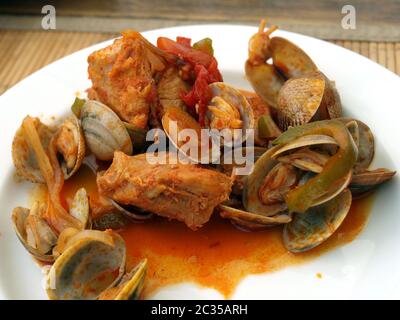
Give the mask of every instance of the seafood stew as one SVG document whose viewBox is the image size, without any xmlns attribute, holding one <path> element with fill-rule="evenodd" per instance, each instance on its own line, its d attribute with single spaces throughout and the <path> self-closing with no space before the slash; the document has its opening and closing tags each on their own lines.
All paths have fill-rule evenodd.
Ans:
<svg viewBox="0 0 400 320">
<path fill-rule="evenodd" d="M 306 55 L 301 49 L 284 41 L 276 40 L 262 28 L 251 40 L 245 72 L 256 93 L 251 94 L 224 83 L 209 39 L 190 45 L 190 39 L 178 37 L 176 41 L 160 37 L 156 47 L 135 32 L 127 32 L 111 46 L 94 52 L 88 59 L 92 87 L 88 92 L 88 99 L 76 99 L 70 116 L 57 128 L 45 126 L 38 118 L 26 117 L 15 137 L 13 145 L 13 158 L 19 177 L 47 186 L 47 197 L 30 208 L 16 208 L 12 216 L 18 238 L 36 259 L 51 264 L 48 275 L 48 297 L 56 299 L 128 299 L 140 297 L 140 290 L 151 280 L 145 269 L 155 270 L 146 259 L 130 264 L 126 244 L 119 234 L 127 234 L 132 225 L 145 228 L 166 218 L 183 222 L 195 236 L 218 216 L 233 223 L 230 227 L 238 234 L 281 231 L 282 243 L 286 250 L 299 255 L 320 245 L 334 234 L 351 212 L 352 199 L 363 197 L 396 174 L 388 169 L 371 169 L 370 165 L 375 151 L 372 131 L 358 119 L 343 118 L 339 94 L 331 81 L 319 71 L 313 62 L 304 62 Z M 85 165 L 89 157 L 95 159 L 97 198 L 82 188 L 67 203 L 62 197 L 63 191 Z M 180 131 L 189 129 L 196 133 L 204 129 L 226 131 L 216 148 L 213 133 L 192 148 L 197 139 L 180 139 L 174 136 L 174 126 Z M 254 159 L 254 166 L 245 174 L 240 174 L 243 163 L 217 161 L 229 153 L 249 156 Z M 168 148 L 152 154 L 146 137 L 153 133 L 155 141 L 168 141 Z M 266 98 L 278 77 L 282 84 L 276 94 L 276 103 Z M 258 80 L 263 82 L 261 87 L 253 84 L 254 71 L 248 65 L 258 68 Z M 255 45 L 268 51 L 262 58 L 252 53 Z M 116 228 L 111 222 L 108 226 L 106 216 L 122 221 Z M 87 273 L 68 279 L 67 275 L 85 269 Z M 83 265 L 90 262 L 99 267 L 93 270 Z M 76 279 L 86 290 L 76 290 Z M 262 74 L 262 68 L 277 76 L 272 80 L 271 73 Z M 208 151 L 199 158 L 195 151 Z M 288 57 L 281 51 L 293 50 Z M 268 63 L 271 54 L 275 64 Z M 70 268 L 81 264 L 77 271 Z M 121 295 L 129 287 L 131 292 Z M 88 251 L 97 253 L 90 257 Z"/>
</svg>

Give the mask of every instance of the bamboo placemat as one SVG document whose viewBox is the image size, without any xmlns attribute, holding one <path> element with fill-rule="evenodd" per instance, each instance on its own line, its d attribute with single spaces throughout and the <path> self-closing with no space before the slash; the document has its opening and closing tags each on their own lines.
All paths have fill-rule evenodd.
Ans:
<svg viewBox="0 0 400 320">
<path fill-rule="evenodd" d="M 111 38 L 115 35 L 109 33 L 77 32 L 66 32 L 30 31 L 0 30 L 0 94 L 30 74 L 44 66 L 60 58 L 73 52 L 91 45 Z M 330 41 L 361 54 L 379 63 L 400 76 L 400 42 L 341 41 L 337 40 Z"/>
</svg>

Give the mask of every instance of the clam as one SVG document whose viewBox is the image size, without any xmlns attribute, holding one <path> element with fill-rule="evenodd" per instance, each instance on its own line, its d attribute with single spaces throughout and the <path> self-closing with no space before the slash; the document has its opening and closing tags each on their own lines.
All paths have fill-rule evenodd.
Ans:
<svg viewBox="0 0 400 320">
<path fill-rule="evenodd" d="M 351 183 L 349 187 L 354 197 L 359 197 L 370 192 L 375 189 L 382 184 L 390 180 L 396 173 L 395 171 L 391 171 L 387 169 L 381 168 L 374 170 L 370 171 L 366 171 L 359 173 L 354 174 L 352 178 Z"/>
<path fill-rule="evenodd" d="M 56 134 L 55 144 L 58 152 L 61 156 L 60 164 L 64 174 L 64 178 L 67 179 L 71 177 L 80 167 L 82 163 L 86 153 L 85 142 L 82 129 L 78 118 L 74 114 L 72 116 L 66 119 L 61 125 Z"/>
<path fill-rule="evenodd" d="M 290 212 L 303 212 L 321 202 L 327 194 L 327 192 L 335 194 L 339 190 L 346 184 L 351 174 L 354 165 L 357 159 L 357 149 L 351 136 L 345 125 L 339 121 L 334 119 L 330 120 L 318 121 L 291 128 L 274 140 L 273 143 L 277 148 L 281 148 L 300 138 L 310 135 L 329 135 L 337 142 L 337 146 L 320 173 L 303 184 L 296 187 L 286 194 L 285 199 Z M 317 148 L 325 148 L 330 145 L 324 144 Z M 329 190 L 333 187 L 338 188 L 338 190 Z"/>
<path fill-rule="evenodd" d="M 271 156 L 278 148 L 272 148 L 263 154 L 255 163 L 253 170 L 247 178 L 244 186 L 242 199 L 244 207 L 248 212 L 269 216 L 273 216 L 288 209 L 284 200 L 285 193 L 296 186 L 299 178 L 298 173 L 294 167 L 282 164 L 272 158 Z"/>
<path fill-rule="evenodd" d="M 295 167 L 304 171 L 309 171 L 314 173 L 318 173 L 322 172 L 323 168 L 329 159 L 329 155 L 325 153 L 315 151 L 306 147 L 295 151 L 287 155 L 280 156 L 276 158 L 279 162 L 293 165 Z"/>
<path fill-rule="evenodd" d="M 132 219 L 128 219 L 124 214 L 117 210 L 104 214 L 97 218 L 96 219 L 92 219 L 92 228 L 97 230 L 101 230 L 112 229 L 117 230 L 122 228 L 126 226 Z"/>
<path fill-rule="evenodd" d="M 54 257 L 52 253 L 52 248 L 57 244 L 57 236 L 41 215 L 45 209 L 45 205 L 36 202 L 30 210 L 26 208 L 18 207 L 13 210 L 12 217 L 12 221 L 17 237 L 30 254 L 37 259 L 44 262 L 50 262 L 54 261 Z"/>
<path fill-rule="evenodd" d="M 268 216 L 249 212 L 242 209 L 224 205 L 219 205 L 220 216 L 223 218 L 229 219 L 236 225 L 245 229 L 250 230 L 257 230 L 276 225 L 288 223 L 291 221 L 290 215 L 286 213 L 279 213 L 273 216 Z M 281 211 L 285 211 L 285 206 L 283 206 Z"/>
<path fill-rule="evenodd" d="M 359 147 L 360 143 L 360 131 L 359 126 L 357 120 L 349 120 L 347 123 L 346 119 L 344 122 L 347 128 L 351 135 L 356 146 Z"/>
<path fill-rule="evenodd" d="M 48 149 L 51 139 L 55 137 L 54 143 L 59 157 L 60 166 L 64 175 L 64 179 L 70 178 L 80 167 L 85 156 L 85 142 L 83 136 L 81 127 L 78 119 L 73 115 L 65 120 L 56 132 L 45 125 L 37 118 L 33 118 L 34 125 L 39 135 L 40 141 L 44 149 Z M 17 175 L 34 183 L 45 183 L 44 179 L 40 170 L 36 155 L 34 151 L 29 144 L 25 135 L 24 130 L 21 126 L 16 133 L 13 142 L 13 147 L 12 152 L 14 164 L 17 171 Z"/>
<path fill-rule="evenodd" d="M 317 71 L 317 67 L 310 57 L 299 47 L 290 41 L 284 38 L 280 37 L 272 37 L 270 41 L 269 48 L 271 55 L 274 67 L 287 79 L 303 76 L 310 73 Z"/>
<path fill-rule="evenodd" d="M 56 300 L 61 299 L 95 299 L 99 297 L 102 292 L 114 286 L 121 278 L 125 272 L 126 250 L 124 241 L 117 233 L 110 231 L 83 230 L 77 233 L 70 238 L 67 245 L 50 269 L 47 278 L 47 293 L 50 299 Z"/>
<path fill-rule="evenodd" d="M 119 118 L 117 114 L 105 105 L 95 100 L 87 100 L 82 107 L 80 117 L 83 131 L 86 142 L 91 152 L 95 155 L 97 159 L 105 161 L 112 160 L 115 151 L 118 150 L 123 152 L 129 155 L 132 154 L 133 148 L 130 136 L 124 124 Z"/>
<path fill-rule="evenodd" d="M 309 209 L 304 213 L 295 214 L 291 222 L 290 222 L 284 226 L 283 237 L 285 247 L 290 251 L 295 253 L 307 251 L 319 245 L 327 239 L 337 230 L 344 220 L 350 209 L 352 201 L 351 192 L 347 189 L 336 197 L 321 205 Z"/>
<path fill-rule="evenodd" d="M 321 173 L 330 156 L 322 151 L 314 151 L 309 149 L 309 147 L 321 147 L 332 146 L 336 147 L 338 144 L 336 140 L 329 136 L 317 134 L 308 135 L 302 136 L 280 147 L 277 147 L 276 151 L 271 152 L 271 158 L 275 159 L 281 163 L 285 163 L 298 168 L 305 172 L 299 181 L 298 186 L 302 185 L 315 176 L 315 173 Z M 352 174 L 350 170 L 346 175 L 331 185 L 324 195 L 314 201 L 313 206 L 316 206 L 330 200 L 344 190 L 349 185 Z"/>
<path fill-rule="evenodd" d="M 53 230 L 44 218 L 45 213 L 47 209 L 47 205 L 44 203 L 35 202 L 31 209 L 18 207 L 13 210 L 12 217 L 12 221 L 17 237 L 28 251 L 38 260 L 48 262 L 52 262 L 56 257 L 52 251 L 56 245 L 58 240 L 58 236 Z M 79 220 L 82 227 L 90 228 L 91 226 L 89 211 L 89 206 L 88 197 L 85 189 L 81 188 L 77 192 L 74 197 L 70 207 L 70 214 L 75 218 Z"/>
<path fill-rule="evenodd" d="M 45 181 L 39 167 L 37 160 L 36 155 L 34 151 L 31 147 L 25 135 L 22 125 L 17 131 L 14 137 L 12 145 L 12 156 L 14 165 L 16 169 L 17 176 L 30 181 L 34 183 L 45 183 Z M 45 149 L 47 149 L 49 145 L 51 139 L 54 133 L 49 127 L 45 125 L 37 118 L 32 119 L 42 144 Z"/>
<path fill-rule="evenodd" d="M 54 247 L 52 251 L 55 260 L 56 259 L 67 249 L 67 248 L 72 242 L 75 238 L 73 237 L 76 235 L 80 232 L 80 230 L 72 227 L 68 227 L 63 230 L 59 235 L 58 240 L 57 238 L 57 243 Z"/>
<path fill-rule="evenodd" d="M 368 169 L 374 157 L 375 150 L 375 146 L 374 137 L 371 130 L 364 122 L 350 118 L 339 118 L 339 120 L 346 125 L 354 140 L 358 148 L 358 156 L 357 161 L 354 167 L 354 173 L 360 173 Z"/>
<path fill-rule="evenodd" d="M 252 158 L 255 163 L 261 155 L 267 151 L 267 149 L 262 147 L 240 147 L 228 151 L 221 156 L 221 160 L 219 166 L 218 164 L 218 169 L 228 175 L 233 177 L 234 181 L 232 188 L 232 192 L 237 195 L 241 195 L 242 193 L 244 181 L 247 175 L 235 175 L 236 168 L 241 167 L 245 167 L 246 162 L 238 164 L 239 160 L 251 159 Z M 240 158 L 242 159 L 237 159 L 234 155 L 240 152 Z"/>
<path fill-rule="evenodd" d="M 205 139 L 202 135 L 200 124 L 187 112 L 183 108 L 176 106 L 171 106 L 166 109 L 162 119 L 162 126 L 169 139 L 182 155 L 196 163 L 200 162 L 204 163 L 208 163 L 218 159 L 220 155 L 219 148 L 221 144 L 228 144 L 227 137 L 231 140 L 229 146 L 237 146 L 242 144 L 248 137 L 254 127 L 254 120 L 253 111 L 249 103 L 244 95 L 234 88 L 224 83 L 218 82 L 209 85 L 211 97 L 205 119 L 206 128 L 218 130 L 218 134 L 211 133 L 212 138 L 221 143 L 212 143 L 211 139 Z M 190 132 L 185 129 L 191 130 Z"/>
<path fill-rule="evenodd" d="M 290 126 L 298 126 L 313 121 L 337 118 L 342 114 L 340 98 L 334 85 L 325 75 L 318 71 L 299 77 L 288 79 L 279 92 L 277 106 L 278 124 L 282 130 L 286 130 Z"/>
<path fill-rule="evenodd" d="M 279 92 L 286 80 L 280 73 L 273 65 L 267 63 L 257 64 L 250 63 L 249 61 L 246 61 L 245 68 L 246 77 L 249 81 L 252 87 L 255 91 L 267 104 L 272 106 L 276 108 Z"/>
<path fill-rule="evenodd" d="M 180 107 L 176 106 L 171 106 L 166 109 L 162 119 L 162 126 L 167 136 L 173 145 L 179 152 L 182 155 L 195 163 L 201 162 L 204 157 L 207 161 L 211 158 L 209 154 L 203 154 L 202 150 L 209 150 L 209 144 L 203 146 L 202 143 L 206 143 L 201 138 L 201 126 L 191 115 Z M 192 134 L 194 135 L 185 136 L 185 132 Z M 188 128 L 190 132 L 186 130 Z"/>
<path fill-rule="evenodd" d="M 226 129 L 231 130 L 232 143 L 229 145 L 237 146 L 242 144 L 247 138 L 250 133 L 248 130 L 254 129 L 254 119 L 253 110 L 245 96 L 239 91 L 223 82 L 215 82 L 209 85 L 211 92 L 211 99 L 208 105 L 208 110 L 206 114 L 206 126 L 211 129 L 223 130 Z"/>
<path fill-rule="evenodd" d="M 242 201 L 244 208 L 233 203 L 226 203 L 219 206 L 221 217 L 230 219 L 235 224 L 245 229 L 254 230 L 261 229 L 266 227 L 290 222 L 291 218 L 287 211 L 287 206 L 283 197 L 288 190 L 296 185 L 298 178 L 296 169 L 288 165 L 282 165 L 277 161 L 271 158 L 270 154 L 274 152 L 277 148 L 272 148 L 261 155 L 255 163 L 254 167 L 250 174 L 244 181 L 242 196 Z"/>
<path fill-rule="evenodd" d="M 139 128 L 130 123 L 129 123 L 122 121 L 125 126 L 131 139 L 133 147 L 133 151 L 136 152 L 134 153 L 143 151 L 146 145 L 146 136 L 147 132 L 145 129 Z"/>
<path fill-rule="evenodd" d="M 153 214 L 149 212 L 145 212 L 139 208 L 129 205 L 124 205 L 120 204 L 113 200 L 111 200 L 112 203 L 114 207 L 130 220 L 136 222 L 143 222 L 143 221 L 151 219 L 153 216 Z"/>
<path fill-rule="evenodd" d="M 136 300 L 140 297 L 141 291 L 142 291 L 147 270 L 147 259 L 143 260 L 135 267 L 128 273 L 123 276 L 120 281 L 116 286 L 105 291 L 100 295 L 99 300 Z"/>
<path fill-rule="evenodd" d="M 278 99 L 279 92 L 287 79 L 302 76 L 317 71 L 317 67 L 310 57 L 299 47 L 285 38 L 277 37 L 270 37 L 273 32 L 277 29 L 277 26 L 272 26 L 268 29 L 264 30 L 266 26 L 266 20 L 261 20 L 258 32 L 251 37 L 249 43 L 249 54 L 245 66 L 245 73 L 252 86 L 259 96 L 270 105 L 276 108 Z"/>
<path fill-rule="evenodd" d="M 243 192 L 243 204 L 246 211 L 268 216 L 272 216 L 287 211 L 286 201 L 286 197 L 288 193 L 298 187 L 303 185 L 322 171 L 330 157 L 325 154 L 303 148 L 312 146 L 325 145 L 337 145 L 337 143 L 332 137 L 323 135 L 305 135 L 293 140 L 290 142 L 281 146 L 276 146 L 270 149 L 261 156 L 256 162 L 253 170 L 247 178 L 245 184 Z M 327 190 L 314 200 L 311 206 L 317 206 L 330 200 L 335 197 L 348 187 L 353 173 L 350 170 L 347 174 L 332 183 Z"/>
<path fill-rule="evenodd" d="M 266 23 L 263 19 L 259 26 L 259 30 L 250 39 L 249 43 L 248 58 L 245 65 L 246 76 L 257 93 L 263 100 L 276 109 L 278 124 L 283 132 L 290 126 L 296 126 L 312 121 L 336 118 L 342 114 L 340 98 L 334 83 L 327 78 L 317 67 L 311 58 L 300 48 L 285 38 L 270 36 L 278 28 L 274 25 L 265 31 Z"/>
<path fill-rule="evenodd" d="M 89 201 L 87 193 L 85 189 L 84 188 L 80 188 L 75 194 L 69 209 L 70 214 L 81 222 L 83 228 L 90 228 L 91 224 L 89 212 Z"/>
</svg>

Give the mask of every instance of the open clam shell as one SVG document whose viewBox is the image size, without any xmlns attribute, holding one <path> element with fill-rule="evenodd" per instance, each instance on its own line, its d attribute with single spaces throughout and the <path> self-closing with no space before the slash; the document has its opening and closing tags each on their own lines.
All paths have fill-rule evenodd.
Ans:
<svg viewBox="0 0 400 320">
<path fill-rule="evenodd" d="M 360 129 L 357 121 L 355 120 L 352 120 L 348 121 L 344 121 L 344 123 L 346 126 L 356 146 L 359 147 L 360 143 Z"/>
<path fill-rule="evenodd" d="M 247 211 L 264 215 L 271 216 L 275 215 L 283 210 L 279 203 L 267 205 L 261 201 L 259 191 L 263 184 L 264 178 L 280 164 L 285 162 L 278 161 L 281 155 L 288 151 L 314 143 L 317 144 L 323 144 L 327 143 L 336 145 L 335 139 L 325 136 L 318 136 L 308 135 L 295 140 L 293 144 L 289 144 L 282 147 L 277 146 L 268 150 L 256 162 L 252 171 L 245 181 L 244 185 L 242 198 L 244 207 Z M 344 177 L 336 181 L 330 187 L 324 194 L 313 202 L 312 206 L 318 206 L 334 198 L 349 186 L 353 174 L 350 170 Z M 300 168 L 302 170 L 309 168 L 309 171 L 302 171 L 299 175 L 299 179 L 296 185 L 300 186 L 316 175 L 313 171 L 321 171 L 319 170 L 312 170 L 308 163 L 301 163 Z M 295 166 L 295 163 L 289 163 L 289 165 Z"/>
<path fill-rule="evenodd" d="M 56 246 L 54 247 L 52 251 L 55 258 L 56 259 L 66 250 L 73 241 L 75 237 L 81 230 L 72 227 L 68 227 L 63 230 L 59 235 Z"/>
<path fill-rule="evenodd" d="M 54 257 L 52 253 L 52 248 L 57 244 L 57 236 L 44 219 L 37 215 L 31 214 L 29 209 L 20 207 L 18 207 L 13 210 L 12 217 L 12 221 L 15 232 L 18 238 L 22 244 L 31 255 L 37 259 L 44 262 L 54 262 Z M 32 210 L 35 210 L 33 206 Z"/>
<path fill-rule="evenodd" d="M 84 228 L 89 228 L 89 230 L 91 226 L 89 203 L 89 199 L 85 188 L 80 188 L 75 194 L 71 204 L 70 207 L 69 211 L 71 215 L 79 220 Z"/>
<path fill-rule="evenodd" d="M 212 95 L 206 116 L 206 126 L 212 129 L 222 130 L 227 129 L 233 129 L 233 135 L 231 145 L 237 146 L 243 143 L 251 133 L 247 131 L 255 128 L 253 110 L 245 96 L 239 91 L 223 82 L 215 82 L 209 85 Z M 240 129 L 241 135 L 236 135 L 237 131 L 235 129 Z"/>
<path fill-rule="evenodd" d="M 338 146 L 337 141 L 331 137 L 326 135 L 306 135 L 298 138 L 277 149 L 277 151 L 272 154 L 272 158 L 276 159 L 281 162 L 290 164 L 302 170 L 318 173 L 322 171 L 323 167 L 329 158 L 328 155 L 308 149 L 309 147 L 321 145 L 330 146 Z"/>
<path fill-rule="evenodd" d="M 246 175 L 235 175 L 235 169 L 239 167 L 244 167 L 248 164 L 244 158 L 245 158 L 254 163 L 259 159 L 259 157 L 267 151 L 267 149 L 262 147 L 240 147 L 231 150 L 221 155 L 221 160 L 219 165 L 217 166 L 219 170 L 230 176 L 234 179 L 234 183 L 232 187 L 232 192 L 237 195 L 241 195 L 243 190 L 244 180 L 246 179 Z M 235 154 L 240 153 L 240 159 L 236 159 Z M 245 163 L 238 164 L 239 160 Z"/>
<path fill-rule="evenodd" d="M 131 218 L 127 218 L 127 216 L 123 214 L 123 213 L 116 209 L 117 210 L 101 215 L 102 216 L 95 218 L 97 219 L 92 219 L 92 228 L 96 230 L 104 230 L 102 231 L 109 229 L 117 230 L 122 228 L 129 224 L 131 222 Z"/>
<path fill-rule="evenodd" d="M 117 234 L 111 231 L 103 231 L 85 230 L 74 235 L 74 239 L 58 258 L 52 266 L 47 277 L 47 292 L 50 299 L 56 300 L 61 299 L 65 300 L 76 299 L 95 299 L 99 297 L 102 292 L 115 285 L 120 279 L 125 271 L 126 251 L 124 240 Z"/>
<path fill-rule="evenodd" d="M 316 152 L 306 147 L 294 152 L 287 155 L 276 157 L 279 162 L 293 165 L 295 167 L 304 171 L 309 171 L 315 173 L 320 173 L 323 169 L 329 159 L 329 155 L 324 153 Z"/>
<path fill-rule="evenodd" d="M 147 259 L 144 259 L 135 267 L 128 273 L 123 276 L 121 280 L 116 286 L 105 291 L 100 295 L 99 300 L 138 300 L 142 291 L 147 270 Z"/>
<path fill-rule="evenodd" d="M 236 225 L 248 230 L 257 230 L 276 225 L 290 223 L 291 219 L 290 215 L 284 213 L 285 207 L 282 208 L 281 213 L 271 216 L 267 216 L 259 214 L 253 213 L 243 210 L 224 205 L 219 205 L 220 212 L 220 216 L 224 218 L 229 219 Z"/>
<path fill-rule="evenodd" d="M 281 203 L 267 205 L 262 202 L 259 197 L 259 191 L 263 183 L 264 179 L 268 174 L 279 162 L 270 156 L 279 148 L 275 147 L 270 149 L 261 156 L 255 163 L 253 170 L 247 178 L 244 185 L 242 198 L 244 209 L 245 207 L 246 211 L 266 216 L 273 216 L 285 210 L 286 210 L 286 206 Z"/>
<path fill-rule="evenodd" d="M 286 79 L 302 76 L 318 70 L 317 66 L 315 64 L 309 56 L 299 47 L 290 41 L 284 38 L 280 37 L 272 37 L 270 41 L 269 48 L 271 52 L 272 56 L 273 65 L 278 69 L 280 73 L 284 75 Z"/>
<path fill-rule="evenodd" d="M 277 104 L 279 92 L 285 82 L 284 78 L 276 69 L 272 64 L 253 64 L 246 60 L 245 69 L 246 77 L 250 82 L 252 87 L 257 94 L 267 103 L 273 107 L 277 109 Z"/>
<path fill-rule="evenodd" d="M 388 181 L 392 179 L 396 172 L 381 168 L 382 169 L 378 169 L 370 171 L 366 171 L 359 173 L 353 175 L 350 186 L 349 187 L 354 197 L 359 197 L 368 193 L 374 190 L 379 186 Z"/>
<path fill-rule="evenodd" d="M 162 125 L 165 132 L 172 144 L 184 158 L 188 159 L 194 163 L 197 163 L 205 161 L 205 163 L 212 162 L 212 158 L 211 157 L 214 153 L 210 147 L 211 141 L 203 141 L 201 133 L 201 126 L 191 115 L 180 107 L 172 106 L 166 109 L 162 119 Z M 206 154 L 202 153 L 207 150 Z M 186 135 L 187 133 L 191 135 Z"/>
<path fill-rule="evenodd" d="M 71 116 L 64 121 L 56 132 L 44 124 L 37 118 L 33 118 L 34 125 L 38 133 L 43 149 L 47 150 L 53 136 L 55 136 L 55 143 L 59 156 L 59 162 L 63 172 L 65 180 L 69 178 L 80 168 L 85 156 L 85 143 L 81 127 L 79 121 L 75 116 Z M 21 126 L 16 133 L 13 142 L 12 152 L 14 164 L 17 171 L 17 175 L 34 183 L 43 183 L 45 182 L 41 172 L 34 151 L 30 146 L 25 136 L 24 130 Z"/>
<path fill-rule="evenodd" d="M 347 189 L 333 199 L 319 206 L 311 208 L 302 214 L 295 214 L 292 221 L 284 226 L 283 237 L 285 247 L 290 251 L 295 253 L 307 251 L 319 245 L 327 239 L 337 230 L 344 220 L 351 207 L 352 199 L 351 192 Z"/>
<path fill-rule="evenodd" d="M 354 173 L 360 173 L 368 169 L 372 162 L 374 157 L 375 151 L 375 143 L 373 134 L 370 128 L 362 121 L 350 118 L 339 118 L 339 120 L 347 126 L 358 148 L 358 156 L 357 161 L 353 169 Z M 356 122 L 358 126 L 351 124 Z"/>
<path fill-rule="evenodd" d="M 146 140 L 146 136 L 147 132 L 145 129 L 139 128 L 135 126 L 132 124 L 125 122 L 123 122 L 127 130 L 132 142 L 134 152 L 142 152 L 145 147 L 147 143 Z"/>
<path fill-rule="evenodd" d="M 130 155 L 133 149 L 131 138 L 123 122 L 119 118 L 117 114 L 104 104 L 94 100 L 89 100 L 82 106 L 81 113 L 81 123 L 85 139 L 88 146 L 92 152 L 99 160 L 108 161 L 113 159 L 114 152 L 118 150 Z"/>
<path fill-rule="evenodd" d="M 82 128 L 80 124 L 79 120 L 74 114 L 72 116 L 66 119 L 61 125 L 57 133 L 56 144 L 58 151 L 58 153 L 62 155 L 60 162 L 62 170 L 64 174 L 64 178 L 67 179 L 71 177 L 80 167 L 86 154 L 86 150 L 85 141 Z"/>
<path fill-rule="evenodd" d="M 318 71 L 300 77 L 292 78 L 285 82 L 279 93 L 277 106 L 278 114 L 278 124 L 282 130 L 286 130 L 290 126 L 298 126 L 313 121 L 329 119 L 340 117 L 342 113 L 340 98 L 334 85 L 325 75 Z"/>
<path fill-rule="evenodd" d="M 14 137 L 12 145 L 12 156 L 14 165 L 16 169 L 17 176 L 30 181 L 34 183 L 45 183 L 44 179 L 40 170 L 34 151 L 30 146 L 26 137 L 24 131 L 21 126 L 17 131 Z M 34 124 L 37 130 L 40 139 L 44 149 L 48 149 L 47 148 L 54 133 L 50 128 L 45 125 L 37 118 L 33 118 Z"/>
</svg>

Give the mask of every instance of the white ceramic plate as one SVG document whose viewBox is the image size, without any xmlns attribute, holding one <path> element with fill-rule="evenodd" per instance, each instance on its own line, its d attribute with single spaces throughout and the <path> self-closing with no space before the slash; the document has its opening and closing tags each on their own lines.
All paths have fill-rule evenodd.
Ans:
<svg viewBox="0 0 400 320">
<path fill-rule="evenodd" d="M 380 189 L 373 206 L 369 223 L 358 238 L 349 244 L 329 252 L 306 264 L 263 275 L 250 276 L 243 280 L 232 297 L 246 299 L 307 299 L 400 298 L 400 187 L 399 178 Z M 87 56 L 94 50 L 106 46 L 111 42 L 105 42 L 80 51 L 49 65 L 20 82 L 0 97 L 0 299 L 46 299 L 45 292 L 41 285 L 42 273 L 19 243 L 12 229 L 10 216 L 13 207 L 28 204 L 27 196 L 30 184 L 16 184 L 13 179 L 13 168 L 11 156 L 11 142 L 14 134 L 25 115 L 42 116 L 44 120 L 62 115 L 68 111 L 76 92 L 82 92 L 90 86 L 87 74 Z M 328 77 L 335 80 L 345 108 L 345 114 L 366 122 L 374 132 L 377 143 L 374 166 L 400 170 L 400 78 L 382 67 L 353 52 L 323 41 L 288 32 L 278 31 L 274 34 L 286 37 L 304 49 Z M 197 40 L 206 37 L 212 37 L 217 59 L 225 81 L 237 86 L 250 89 L 244 77 L 243 67 L 247 54 L 248 39 L 257 30 L 253 27 L 239 26 L 204 25 L 163 29 L 145 32 L 144 36 L 154 43 L 159 35 L 174 38 L 179 35 Z M 223 297 L 217 292 L 210 289 L 200 288 L 193 284 L 181 284 L 161 290 L 154 298 L 184 299 L 189 298 L 213 299 Z M 314 276 L 318 272 L 324 273 L 322 280 Z"/>
</svg>

